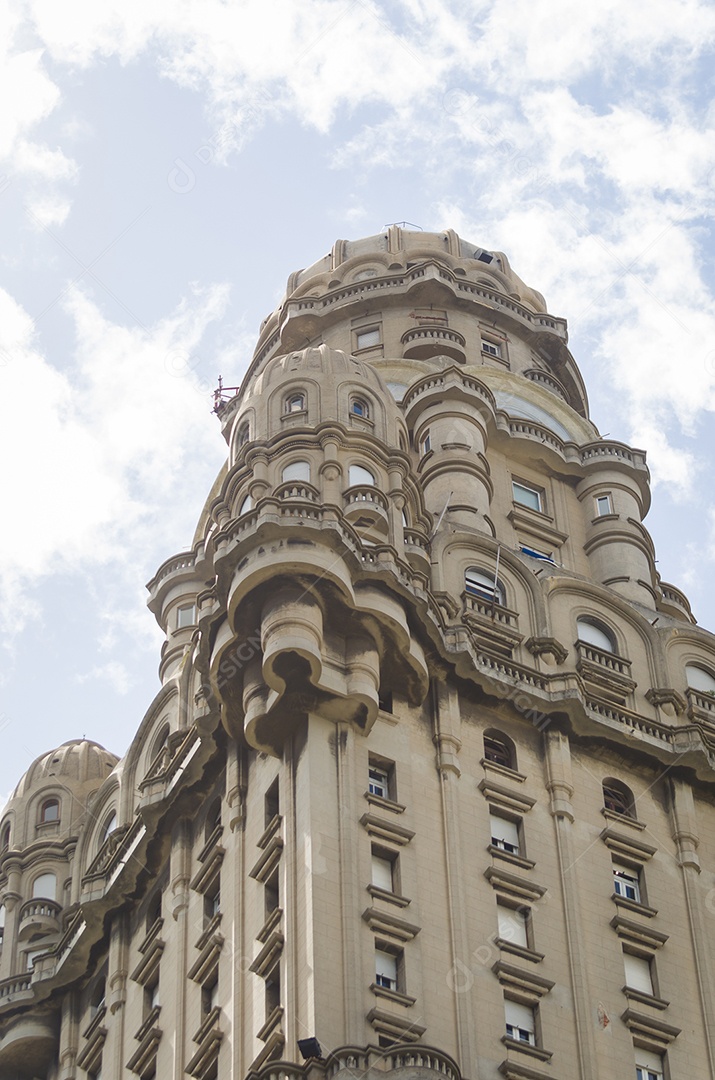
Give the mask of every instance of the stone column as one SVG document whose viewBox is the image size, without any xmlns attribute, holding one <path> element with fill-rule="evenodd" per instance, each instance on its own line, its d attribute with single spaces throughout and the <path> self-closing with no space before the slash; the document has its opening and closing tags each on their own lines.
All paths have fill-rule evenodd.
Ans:
<svg viewBox="0 0 715 1080">
<path fill-rule="evenodd" d="M 671 807 L 671 829 L 676 848 L 676 858 L 681 871 L 693 951 L 704 1033 L 711 1072 L 715 1077 L 715 983 L 712 954 L 712 930 L 706 923 L 704 905 L 710 901 L 711 911 L 715 911 L 715 890 L 711 890 L 704 901 L 699 887 L 700 861 L 697 852 L 699 837 L 692 788 L 682 779 L 670 778 Z"/>
<path fill-rule="evenodd" d="M 191 876 L 191 826 L 185 818 L 176 823 L 172 832 L 172 841 L 170 865 L 169 908 L 176 925 L 173 935 L 176 946 L 174 972 L 170 973 L 168 969 L 161 975 L 174 979 L 175 1024 L 173 1076 L 175 1080 L 184 1077 L 187 1033 L 186 1028 L 186 1010 L 189 884 Z"/>
<path fill-rule="evenodd" d="M 573 833 L 574 815 L 571 800 L 573 793 L 570 746 L 567 735 L 552 728 L 544 733 L 545 758 L 547 778 L 546 786 L 550 796 L 550 811 L 553 818 L 566 929 L 566 943 L 573 995 L 577 1038 L 578 1074 L 582 1080 L 592 1080 L 599 1075 L 596 1053 L 587 976 L 588 964 L 583 944 L 584 936 L 579 901 L 579 887 L 576 875 Z"/>
</svg>

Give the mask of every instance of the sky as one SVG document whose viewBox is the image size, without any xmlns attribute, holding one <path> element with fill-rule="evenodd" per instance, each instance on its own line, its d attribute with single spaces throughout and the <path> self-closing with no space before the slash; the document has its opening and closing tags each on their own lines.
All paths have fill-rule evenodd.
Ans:
<svg viewBox="0 0 715 1080">
<path fill-rule="evenodd" d="M 189 548 L 198 513 L 226 453 L 210 398 L 219 374 L 235 386 L 247 367 L 261 321 L 280 300 L 288 274 L 324 256 L 337 238 L 364 237 L 402 220 L 431 232 L 451 227 L 482 248 L 505 251 L 519 276 L 546 295 L 549 312 L 568 318 L 571 348 L 588 386 L 592 417 L 602 434 L 647 450 L 655 497 L 647 522 L 656 543 L 660 576 L 688 592 L 698 623 L 715 630 L 715 131 L 715 6 L 695 0 L 651 0 L 648 6 L 627 1 L 483 0 L 300 0 L 63 0 L 0 0 L 0 487 L 4 526 L 0 532 L 0 802 L 37 755 L 82 735 L 123 754 L 157 690 L 161 634 L 146 606 L 145 584 L 167 557 Z"/>
</svg>

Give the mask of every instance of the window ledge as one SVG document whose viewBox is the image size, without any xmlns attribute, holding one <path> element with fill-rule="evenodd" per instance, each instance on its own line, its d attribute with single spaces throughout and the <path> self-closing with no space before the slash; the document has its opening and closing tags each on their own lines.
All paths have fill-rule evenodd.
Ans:
<svg viewBox="0 0 715 1080">
<path fill-rule="evenodd" d="M 635 913 L 640 914 L 648 918 L 653 918 L 658 914 L 658 910 L 646 905 L 629 899 L 620 895 L 613 893 L 611 898 L 616 905 Z"/>
<path fill-rule="evenodd" d="M 496 937 L 495 943 L 501 951 L 509 953 L 529 961 L 536 963 L 543 961 L 545 955 L 528 947 L 522 946 L 502 938 Z"/>
<path fill-rule="evenodd" d="M 532 869 L 536 865 L 535 861 L 527 859 L 521 856 L 507 852 L 489 843 L 486 850 L 493 856 L 503 860 L 511 864 L 519 867 L 523 869 Z"/>
<path fill-rule="evenodd" d="M 601 814 L 610 821 L 616 822 L 620 825 L 624 825 L 642 832 L 647 826 L 643 822 L 624 814 L 620 814 L 603 807 L 601 810 Z"/>
<path fill-rule="evenodd" d="M 283 413 L 281 416 L 281 423 L 285 423 L 297 419 L 307 419 L 308 415 L 308 411 L 306 408 L 302 410 L 297 410 L 293 412 Z"/>
<path fill-rule="evenodd" d="M 405 805 L 399 803 L 394 800 L 373 794 L 366 790 L 365 797 L 370 804 L 389 810 L 395 813 L 404 813 L 406 809 Z"/>
<path fill-rule="evenodd" d="M 407 1007 L 411 1007 L 416 1003 L 416 999 L 399 991 L 392 991 L 373 982 L 370 987 L 375 996 L 384 998 Z"/>
<path fill-rule="evenodd" d="M 387 890 L 373 884 L 369 884 L 366 889 L 373 897 L 402 908 L 406 907 L 411 903 L 411 899 Z"/>
<path fill-rule="evenodd" d="M 508 767 L 501 765 L 486 758 L 482 758 L 480 763 L 484 768 L 497 773 L 506 779 L 510 779 L 519 783 L 523 783 L 528 779 L 526 775 Z"/>
<path fill-rule="evenodd" d="M 532 1045 L 523 1041 L 514 1039 L 507 1035 L 501 1036 L 501 1041 L 508 1049 L 517 1050 L 537 1059 L 545 1062 L 550 1061 L 553 1056 L 553 1052 L 548 1051 L 540 1047 Z"/>
<path fill-rule="evenodd" d="M 622 991 L 627 998 L 636 1002 L 647 1005 L 659 1010 L 664 1010 L 669 1007 L 670 1002 L 647 993 L 628 986 L 623 986 Z"/>
</svg>

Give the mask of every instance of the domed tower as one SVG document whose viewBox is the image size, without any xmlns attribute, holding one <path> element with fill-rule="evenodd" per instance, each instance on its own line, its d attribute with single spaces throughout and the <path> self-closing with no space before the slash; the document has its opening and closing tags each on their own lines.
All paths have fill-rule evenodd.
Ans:
<svg viewBox="0 0 715 1080">
<path fill-rule="evenodd" d="M 191 549 L 167 560 L 149 584 L 150 606 L 166 636 L 159 668 L 161 685 L 123 761 L 112 770 L 81 823 L 71 870 L 69 921 L 62 938 L 19 977 L 13 956 L 0 987 L 0 1072 L 13 1057 L 12 1032 L 46 1015 L 44 1073 L 48 1080 L 112 1076 L 331 1080 L 378 1072 L 400 1080 L 548 1080 L 715 1075 L 715 963 L 707 943 L 715 865 L 715 636 L 697 626 L 683 592 L 660 581 L 648 532 L 649 480 L 644 452 L 601 437 L 589 418 L 585 388 L 569 348 L 566 325 L 514 272 L 505 256 L 446 233 L 417 233 L 393 227 L 380 235 L 336 243 L 329 255 L 289 278 L 285 298 L 265 322 L 241 388 L 216 393 L 216 410 L 229 453 L 202 510 Z M 24 830 L 1 866 L 25 868 L 39 839 Z M 29 899 L 22 874 L 5 892 L 7 907 Z"/>
<path fill-rule="evenodd" d="M 58 945 L 72 911 L 71 885 L 74 857 L 80 832 L 86 825 L 96 793 L 119 760 L 97 743 L 84 739 L 71 740 L 34 760 L 17 785 L 0 817 L 0 901 L 3 925 L 0 958 L 0 980 L 18 979 L 18 985 L 31 979 L 35 960 Z M 7 1031 L 2 1041 L 4 1065 L 9 1076 L 14 1067 L 20 1076 L 31 1067 L 39 1072 L 57 1035 L 53 1014 L 36 1011 L 29 1029 L 25 1017 Z"/>
</svg>

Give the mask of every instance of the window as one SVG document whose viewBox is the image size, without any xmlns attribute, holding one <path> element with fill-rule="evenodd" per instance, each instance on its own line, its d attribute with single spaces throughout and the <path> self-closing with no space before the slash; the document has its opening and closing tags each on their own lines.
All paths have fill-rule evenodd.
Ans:
<svg viewBox="0 0 715 1080">
<path fill-rule="evenodd" d="M 635 818 L 635 813 L 633 795 L 629 788 L 617 780 L 606 778 L 603 782 L 603 791 L 604 809 L 631 818 Z"/>
<path fill-rule="evenodd" d="M 429 431 L 426 431 L 422 437 L 420 445 L 421 453 L 423 456 L 430 452 L 431 448 L 431 435 Z"/>
<path fill-rule="evenodd" d="M 365 418 L 369 418 L 369 407 L 366 401 L 360 398 L 352 398 L 350 404 L 350 412 L 354 415 Z"/>
<path fill-rule="evenodd" d="M 195 605 L 191 604 L 189 605 L 182 605 L 177 610 L 177 629 L 193 626 L 195 623 Z"/>
<path fill-rule="evenodd" d="M 105 978 L 100 978 L 93 988 L 90 998 L 89 1007 L 92 1018 L 105 1006 Z"/>
<path fill-rule="evenodd" d="M 372 472 L 362 466 L 353 464 L 349 466 L 348 475 L 349 486 L 354 486 L 358 485 L 365 486 L 375 486 L 375 478 Z"/>
<path fill-rule="evenodd" d="M 279 793 L 279 782 L 277 777 L 272 783 L 266 792 L 264 802 L 264 819 L 266 828 L 271 822 L 280 812 Z"/>
<path fill-rule="evenodd" d="M 3 941 L 6 915 L 6 910 L 4 905 L 0 905 L 0 947 Z"/>
<path fill-rule="evenodd" d="M 237 445 L 239 448 L 246 444 L 249 440 L 249 435 L 250 431 L 248 423 L 243 423 L 239 429 L 237 435 Z"/>
<path fill-rule="evenodd" d="M 510 1038 L 535 1046 L 536 1042 L 535 1029 L 535 1014 L 533 1008 L 514 1001 L 505 1000 L 506 1035 Z"/>
<path fill-rule="evenodd" d="M 279 876 L 277 868 L 272 875 L 266 880 L 264 888 L 264 910 L 266 919 L 280 906 L 279 899 Z"/>
<path fill-rule="evenodd" d="M 640 1048 L 636 1048 L 635 1054 L 636 1062 L 636 1080 L 663 1080 L 664 1072 L 663 1058 L 659 1054 Z"/>
<path fill-rule="evenodd" d="M 282 472 L 282 481 L 285 482 L 295 481 L 310 482 L 310 464 L 306 461 L 296 461 L 286 466 Z"/>
<path fill-rule="evenodd" d="M 45 823 L 54 822 L 59 820 L 59 815 L 60 805 L 58 799 L 47 799 L 42 805 L 40 813 L 40 822 L 44 824 Z"/>
<path fill-rule="evenodd" d="M 500 850 L 513 855 L 519 855 L 520 851 L 519 822 L 490 813 L 491 845 Z"/>
<path fill-rule="evenodd" d="M 498 921 L 498 934 L 500 939 L 525 948 L 529 947 L 527 924 L 528 909 L 517 909 L 498 903 L 497 907 Z"/>
<path fill-rule="evenodd" d="M 280 965 L 276 964 L 272 970 L 267 976 L 265 982 L 265 1018 L 267 1019 L 275 1009 L 280 1006 L 281 1000 Z"/>
<path fill-rule="evenodd" d="M 33 899 L 38 898 L 56 900 L 57 879 L 55 873 L 45 873 L 38 876 L 33 883 L 32 894 Z"/>
<path fill-rule="evenodd" d="M 483 739 L 484 743 L 484 755 L 487 760 L 510 769 L 514 769 L 516 760 L 513 745 L 507 737 L 498 732 L 485 732 Z"/>
<path fill-rule="evenodd" d="M 369 777 L 368 790 L 370 794 L 384 798 L 389 798 L 389 770 L 380 766 L 369 766 Z"/>
<path fill-rule="evenodd" d="M 369 329 L 358 331 L 356 335 L 357 349 L 362 349 L 376 346 L 381 343 L 381 338 L 380 329 L 376 327 Z"/>
<path fill-rule="evenodd" d="M 202 1014 L 205 1018 L 218 1004 L 218 966 L 216 966 L 207 980 L 202 986 L 201 991 L 201 1004 Z"/>
<path fill-rule="evenodd" d="M 238 516 L 240 516 L 248 512 L 253 509 L 253 499 L 251 495 L 247 494 L 242 501 L 239 507 Z"/>
<path fill-rule="evenodd" d="M 626 952 L 624 952 L 624 963 L 626 982 L 627 987 L 652 996 L 654 992 L 651 961 L 647 958 Z"/>
<path fill-rule="evenodd" d="M 0 841 L 0 851 L 4 851 L 8 850 L 10 846 L 11 828 L 9 823 L 5 825 L 2 831 L 2 838 Z"/>
<path fill-rule="evenodd" d="M 502 353 L 500 344 L 486 339 L 482 339 L 481 348 L 482 353 L 497 358 L 501 358 Z"/>
<path fill-rule="evenodd" d="M 204 922 L 207 926 L 211 921 L 220 911 L 220 880 L 217 878 L 216 882 L 204 896 Z"/>
<path fill-rule="evenodd" d="M 468 594 L 483 598 L 503 606 L 504 602 L 504 591 L 501 583 L 495 581 L 494 576 L 471 566 L 465 573 L 465 587 Z"/>
<path fill-rule="evenodd" d="M 398 955 L 384 950 L 378 947 L 375 951 L 375 982 L 377 986 L 394 991 L 398 990 L 398 975 L 399 959 Z"/>
<path fill-rule="evenodd" d="M 211 837 L 216 829 L 221 825 L 222 809 L 220 797 L 217 797 L 212 804 L 206 816 L 204 828 L 204 837 L 206 841 Z"/>
<path fill-rule="evenodd" d="M 516 481 L 512 481 L 513 501 L 521 505 L 537 511 L 543 511 L 543 496 L 541 491 Z"/>
<path fill-rule="evenodd" d="M 613 868 L 614 890 L 615 894 L 626 899 L 639 903 L 641 902 L 640 876 L 637 869 L 615 862 L 614 861 Z"/>
<path fill-rule="evenodd" d="M 705 694 L 715 694 L 715 677 L 707 670 L 697 665 L 688 664 L 685 669 L 687 682 L 688 687 Z"/>
<path fill-rule="evenodd" d="M 289 396 L 286 400 L 285 407 L 286 413 L 297 413 L 305 410 L 305 394 L 300 393 Z"/>
<path fill-rule="evenodd" d="M 615 653 L 616 649 L 615 639 L 612 633 L 604 624 L 589 618 L 577 618 L 577 629 L 578 639 L 584 642 L 604 651 Z"/>
<path fill-rule="evenodd" d="M 390 893 L 395 893 L 395 876 L 397 857 L 383 849 L 376 847 L 371 848 L 371 885 Z"/>
<path fill-rule="evenodd" d="M 117 829 L 117 816 L 115 811 L 112 811 L 108 818 L 106 820 L 101 833 L 99 841 L 99 847 L 101 848 L 110 835 Z"/>
<path fill-rule="evenodd" d="M 144 1018 L 146 1019 L 152 1011 L 159 1006 L 159 979 L 158 975 L 152 984 L 144 986 Z"/>
<path fill-rule="evenodd" d="M 603 516 L 613 513 L 610 493 L 595 497 L 595 507 L 597 516 Z"/>
</svg>

